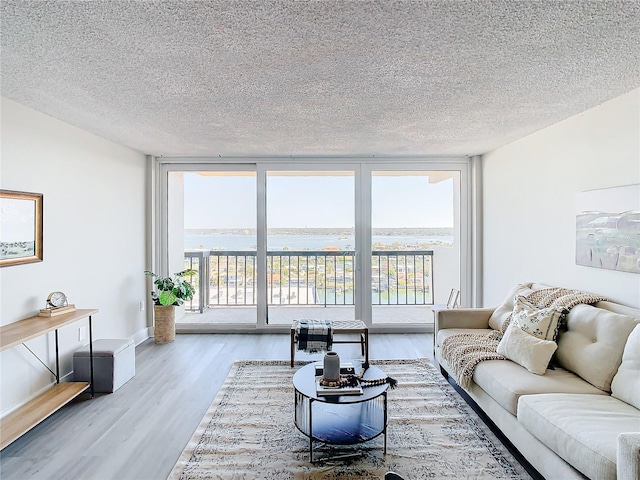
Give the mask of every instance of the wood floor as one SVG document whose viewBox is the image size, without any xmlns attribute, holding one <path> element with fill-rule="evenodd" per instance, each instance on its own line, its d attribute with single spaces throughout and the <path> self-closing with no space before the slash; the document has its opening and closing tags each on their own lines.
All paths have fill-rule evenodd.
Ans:
<svg viewBox="0 0 640 480">
<path fill-rule="evenodd" d="M 0 452 L 0 477 L 4 480 L 49 479 L 81 480 L 90 479 L 109 480 L 162 480 L 166 478 L 226 377 L 233 361 L 240 359 L 289 359 L 289 334 L 248 335 L 244 334 L 178 334 L 174 343 L 156 346 L 151 338 L 136 348 L 136 376 L 113 394 L 97 394 L 94 399 L 77 401 L 65 407 Z M 370 334 L 370 360 L 379 359 L 432 357 L 432 334 Z M 336 345 L 336 350 L 344 357 L 359 358 L 359 345 Z M 298 353 L 296 358 L 300 360 L 320 359 L 321 355 Z"/>
</svg>

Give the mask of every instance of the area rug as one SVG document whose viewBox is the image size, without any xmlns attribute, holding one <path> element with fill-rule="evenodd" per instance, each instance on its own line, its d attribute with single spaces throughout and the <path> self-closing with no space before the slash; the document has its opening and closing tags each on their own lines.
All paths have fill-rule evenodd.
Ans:
<svg viewBox="0 0 640 480">
<path fill-rule="evenodd" d="M 217 479 L 247 480 L 252 479 L 294 480 L 381 479 L 389 469 L 398 472 L 408 480 L 427 479 L 531 479 L 529 475 L 426 358 L 407 360 L 380 360 L 371 362 L 399 382 L 398 388 L 389 391 L 387 453 L 383 455 L 383 436 L 355 446 L 313 448 L 315 464 L 309 463 L 308 440 L 294 425 L 294 395 L 292 377 L 296 370 L 283 361 L 239 361 L 234 364 L 226 380 L 170 475 L 170 480 Z"/>
</svg>

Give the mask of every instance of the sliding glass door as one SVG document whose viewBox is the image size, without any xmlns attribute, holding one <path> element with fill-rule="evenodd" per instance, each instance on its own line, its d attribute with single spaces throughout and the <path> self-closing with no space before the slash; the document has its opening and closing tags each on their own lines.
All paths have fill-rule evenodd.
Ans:
<svg viewBox="0 0 640 480">
<path fill-rule="evenodd" d="M 159 176 L 161 226 L 159 249 L 160 268 L 173 272 L 189 267 L 198 271 L 190 280 L 198 291 L 178 323 L 192 331 L 285 328 L 298 318 L 323 318 L 337 320 L 362 320 L 372 327 L 393 331 L 419 330 L 433 321 L 430 305 L 445 303 L 451 289 L 461 290 L 463 302 L 466 296 L 468 263 L 468 162 L 462 160 L 397 162 L 367 159 L 339 162 L 310 158 L 306 162 L 268 161 L 188 164 L 164 159 Z"/>
<path fill-rule="evenodd" d="M 167 219 L 170 257 L 174 272 L 186 268 L 194 269 L 197 273 L 189 279 L 195 287 L 196 293 L 193 299 L 185 304 L 185 315 L 177 321 L 184 324 L 227 325 L 257 325 L 257 283 L 256 172 L 220 166 L 202 170 L 168 172 L 168 202 L 170 214 Z"/>
<path fill-rule="evenodd" d="M 268 324 L 273 325 L 281 324 L 290 325 L 293 319 L 306 318 L 322 318 L 336 320 L 354 320 L 355 313 L 355 170 L 338 170 L 333 166 L 325 166 L 321 169 L 307 170 L 294 170 L 269 168 L 266 172 L 266 233 L 267 246 L 266 259 Z"/>
<path fill-rule="evenodd" d="M 453 288 L 460 289 L 460 234 L 458 209 L 460 192 L 460 171 L 437 171 L 422 169 L 402 170 L 377 168 L 370 170 L 371 192 L 371 220 L 370 251 L 371 265 L 371 318 L 373 324 L 426 324 L 432 321 L 430 306 L 436 303 L 435 293 L 443 294 Z"/>
</svg>

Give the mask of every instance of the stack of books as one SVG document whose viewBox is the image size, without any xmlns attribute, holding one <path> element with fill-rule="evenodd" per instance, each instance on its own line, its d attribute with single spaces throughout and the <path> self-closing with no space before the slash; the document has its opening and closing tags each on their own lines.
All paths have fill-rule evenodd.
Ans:
<svg viewBox="0 0 640 480">
<path fill-rule="evenodd" d="M 315 365 L 316 391 L 318 396 L 332 396 L 355 395 L 363 395 L 363 390 L 359 383 L 354 386 L 330 386 L 322 385 L 323 375 L 323 362 L 317 362 Z M 341 375 L 355 375 L 355 369 L 352 363 L 341 363 L 340 370 Z"/>
<path fill-rule="evenodd" d="M 75 311 L 76 309 L 75 305 L 69 305 L 63 307 L 42 309 L 39 311 L 38 316 L 43 317 L 52 317 L 64 314 L 67 314 Z"/>
<path fill-rule="evenodd" d="M 354 365 L 350 362 L 340 363 L 340 374 L 342 375 L 351 374 L 355 374 L 355 369 Z M 317 377 L 323 375 L 324 366 L 322 361 L 320 361 L 315 363 L 315 376 Z"/>
</svg>

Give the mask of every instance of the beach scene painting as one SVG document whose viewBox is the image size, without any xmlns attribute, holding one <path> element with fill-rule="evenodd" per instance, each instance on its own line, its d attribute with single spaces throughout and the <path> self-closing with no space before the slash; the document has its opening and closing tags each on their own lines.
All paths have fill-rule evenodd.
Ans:
<svg viewBox="0 0 640 480">
<path fill-rule="evenodd" d="M 640 184 L 588 191 L 577 194 L 576 205 L 576 264 L 587 266 L 640 274 Z"/>
<path fill-rule="evenodd" d="M 42 261 L 42 194 L 0 190 L 0 266 L 7 266 Z"/>
</svg>

